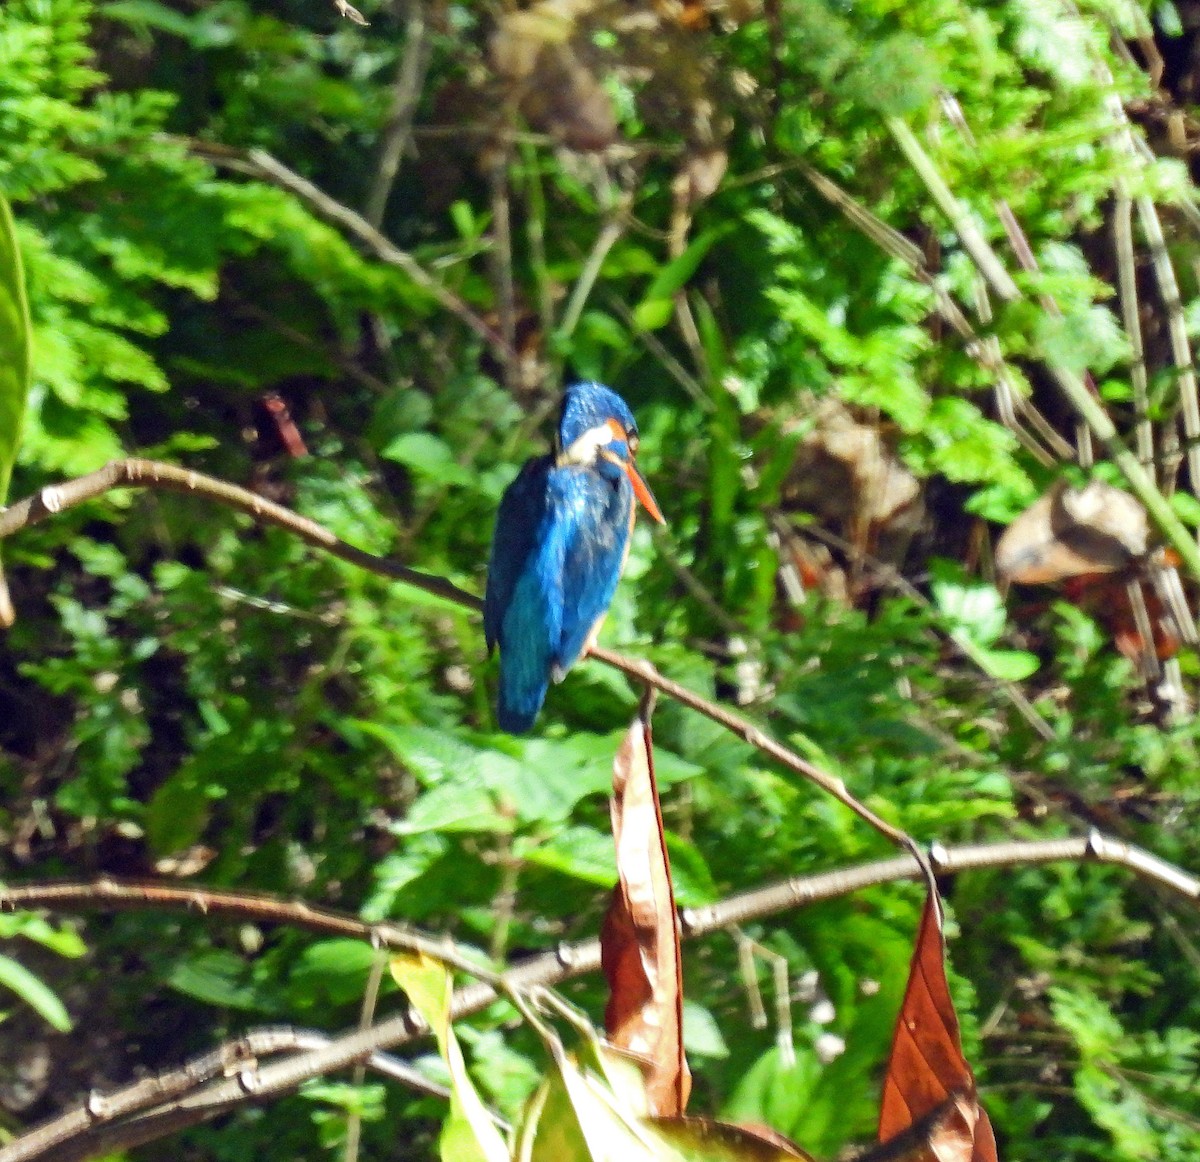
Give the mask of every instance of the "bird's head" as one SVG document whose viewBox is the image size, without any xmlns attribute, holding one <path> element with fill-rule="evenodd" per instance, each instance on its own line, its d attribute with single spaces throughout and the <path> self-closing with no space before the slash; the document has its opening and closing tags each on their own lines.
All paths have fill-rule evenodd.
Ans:
<svg viewBox="0 0 1200 1162">
<path fill-rule="evenodd" d="M 639 438 L 636 422 L 624 400 L 609 388 L 594 382 L 582 382 L 568 388 L 564 400 L 556 441 L 557 460 L 560 465 L 575 464 L 591 467 L 610 465 L 628 475 L 636 497 L 655 521 L 665 523 L 662 513 L 636 463 Z"/>
</svg>

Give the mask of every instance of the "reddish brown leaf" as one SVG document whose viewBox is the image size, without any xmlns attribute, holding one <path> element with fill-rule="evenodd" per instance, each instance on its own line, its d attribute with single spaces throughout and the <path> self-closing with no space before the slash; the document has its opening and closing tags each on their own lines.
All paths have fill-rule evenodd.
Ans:
<svg viewBox="0 0 1200 1162">
<path fill-rule="evenodd" d="M 1131 582 L 1123 578 L 1090 574 L 1066 581 L 1062 587 L 1065 596 L 1103 624 L 1113 637 L 1117 650 L 1136 664 L 1142 664 L 1152 645 L 1154 656 L 1161 660 L 1175 656 L 1181 648 L 1181 637 L 1176 624 L 1155 592 L 1140 581 Z M 1146 641 L 1134 611 L 1129 584 L 1140 584 L 1141 599 L 1151 634 L 1152 643 Z"/>
<path fill-rule="evenodd" d="M 275 441 L 292 458 L 301 458 L 308 455 L 308 450 L 302 436 L 291 415 L 285 400 L 277 392 L 269 392 L 261 398 L 261 405 L 269 419 Z"/>
<path fill-rule="evenodd" d="M 889 1143 L 898 1147 L 895 1156 L 909 1162 L 996 1162 L 996 1151 L 989 1120 L 977 1100 L 974 1076 L 963 1055 L 958 1023 L 946 981 L 944 944 L 939 904 L 931 895 L 924 909 L 911 964 L 908 983 L 897 1022 L 883 1090 L 878 1135 L 887 1157 L 893 1156 Z"/>
<path fill-rule="evenodd" d="M 611 811 L 619 880 L 602 931 L 602 965 L 611 990 L 604 1021 L 611 1043 L 644 1056 L 647 1061 L 647 1103 L 650 1114 L 673 1117 L 683 1112 L 690 1089 L 690 1076 L 684 1055 L 682 1029 L 682 981 L 679 930 L 659 802 L 654 778 L 651 733 L 645 710 L 631 725 L 614 760 L 614 790 Z"/>
</svg>

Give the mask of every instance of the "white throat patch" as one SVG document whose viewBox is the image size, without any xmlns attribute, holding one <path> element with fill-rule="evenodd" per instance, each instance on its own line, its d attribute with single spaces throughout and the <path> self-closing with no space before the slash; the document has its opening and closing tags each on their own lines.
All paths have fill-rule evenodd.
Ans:
<svg viewBox="0 0 1200 1162">
<path fill-rule="evenodd" d="M 585 431 L 568 447 L 563 450 L 560 462 L 584 465 L 592 465 L 597 458 L 600 449 L 616 439 L 612 430 L 606 422 Z"/>
</svg>

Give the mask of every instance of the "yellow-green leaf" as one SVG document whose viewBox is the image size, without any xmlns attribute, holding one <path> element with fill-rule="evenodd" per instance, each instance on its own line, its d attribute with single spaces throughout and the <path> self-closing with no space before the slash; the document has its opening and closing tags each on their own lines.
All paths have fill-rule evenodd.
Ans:
<svg viewBox="0 0 1200 1162">
<path fill-rule="evenodd" d="M 444 1162 L 511 1162 L 509 1149 L 470 1080 L 462 1053 L 450 1023 L 450 1009 L 453 987 L 450 974 L 442 963 L 425 954 L 402 954 L 393 958 L 390 965 L 392 976 L 407 996 L 410 1002 L 434 1032 L 440 1052 L 451 1075 L 450 1111 L 439 1139 L 440 1154 Z"/>
<path fill-rule="evenodd" d="M 19 443 L 22 422 L 27 400 L 31 370 L 31 330 L 22 263 L 11 212 L 5 199 L 0 195 L 0 506 L 4 502 Z"/>
</svg>

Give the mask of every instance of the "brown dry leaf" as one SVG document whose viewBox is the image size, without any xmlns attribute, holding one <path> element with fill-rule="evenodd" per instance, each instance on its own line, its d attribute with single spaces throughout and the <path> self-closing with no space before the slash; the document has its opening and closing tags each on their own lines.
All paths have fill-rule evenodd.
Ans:
<svg viewBox="0 0 1200 1162">
<path fill-rule="evenodd" d="M 798 447 L 795 459 L 784 486 L 783 499 L 787 510 L 801 509 L 840 529 L 844 537 L 886 561 L 897 560 L 924 514 L 921 484 L 899 457 L 887 432 L 876 422 L 865 422 L 843 404 L 829 398 L 817 405 L 802 421 L 808 429 Z"/>
<path fill-rule="evenodd" d="M 982 1109 L 975 1099 L 955 1094 L 928 1116 L 901 1133 L 857 1157 L 855 1162 L 997 1162 L 996 1148 L 990 1125 Z"/>
<path fill-rule="evenodd" d="M 712 196 L 718 189 L 728 167 L 728 153 L 723 147 L 713 145 L 706 147 L 695 147 L 688 152 L 672 184 L 677 199 L 689 211 Z"/>
<path fill-rule="evenodd" d="M 653 767 L 652 738 L 645 706 L 631 725 L 614 759 L 614 789 L 611 810 L 619 880 L 601 933 L 602 965 L 611 990 L 604 1021 L 609 1040 L 616 1046 L 642 1055 L 647 1059 L 646 1090 L 648 1111 L 657 1117 L 682 1115 L 690 1090 L 690 1076 L 684 1055 L 682 1027 L 682 975 L 679 927 Z"/>
<path fill-rule="evenodd" d="M 1027 509 L 1006 529 L 995 549 L 996 568 L 1005 579 L 1021 584 L 1052 584 L 1072 577 L 1123 570 L 1146 556 L 1149 546 L 1149 524 L 1145 510 L 1134 497 L 1102 481 L 1093 481 L 1082 489 L 1072 489 L 1061 482 Z"/>
<path fill-rule="evenodd" d="M 959 1026 L 946 981 L 944 944 L 939 903 L 930 895 L 925 906 L 912 959 L 908 983 L 897 1022 L 884 1083 L 878 1134 L 881 1146 L 879 1157 L 895 1157 L 910 1162 L 997 1162 L 996 1147 L 987 1115 L 978 1103 L 974 1076 L 962 1053 Z"/>
</svg>

